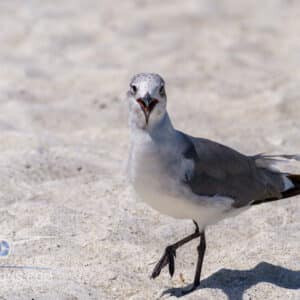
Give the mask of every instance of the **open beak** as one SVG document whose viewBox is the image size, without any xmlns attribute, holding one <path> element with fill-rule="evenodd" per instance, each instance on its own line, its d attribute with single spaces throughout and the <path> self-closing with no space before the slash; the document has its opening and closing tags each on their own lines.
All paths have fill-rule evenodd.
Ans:
<svg viewBox="0 0 300 300">
<path fill-rule="evenodd" d="M 144 113 L 146 121 L 146 124 L 148 124 L 149 118 L 151 113 L 155 106 L 158 102 L 158 100 L 154 98 L 151 97 L 149 93 L 147 93 L 144 97 L 140 98 L 137 99 L 137 101 L 142 109 L 142 110 Z"/>
</svg>

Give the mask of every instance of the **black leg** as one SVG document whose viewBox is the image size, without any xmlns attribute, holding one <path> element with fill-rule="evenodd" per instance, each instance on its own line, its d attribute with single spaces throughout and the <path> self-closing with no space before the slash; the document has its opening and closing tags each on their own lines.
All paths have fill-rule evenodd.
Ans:
<svg viewBox="0 0 300 300">
<path fill-rule="evenodd" d="M 200 242 L 197 248 L 198 253 L 198 257 L 195 274 L 193 284 L 189 289 L 182 291 L 183 294 L 186 294 L 191 292 L 195 290 L 200 284 L 200 279 L 203 261 L 205 253 L 206 247 L 205 233 L 203 230 L 200 234 Z"/>
<path fill-rule="evenodd" d="M 197 248 L 198 253 L 198 257 L 196 269 L 194 280 L 193 284 L 195 288 L 200 285 L 200 279 L 202 267 L 204 257 L 206 248 L 206 244 L 205 233 L 203 230 L 200 235 L 200 243 Z"/>
<path fill-rule="evenodd" d="M 200 236 L 202 237 L 202 233 L 203 235 L 205 233 L 203 232 L 200 233 L 198 225 L 195 221 L 193 221 L 195 225 L 196 228 L 194 233 L 171 245 L 167 247 L 166 248 L 164 254 L 156 265 L 151 275 L 152 279 L 156 278 L 160 273 L 163 268 L 167 265 L 169 265 L 169 273 L 171 277 L 173 276 L 175 269 L 175 265 L 176 249 L 177 249 L 183 245 L 196 238 Z M 200 267 L 200 271 L 201 273 L 201 269 Z"/>
</svg>

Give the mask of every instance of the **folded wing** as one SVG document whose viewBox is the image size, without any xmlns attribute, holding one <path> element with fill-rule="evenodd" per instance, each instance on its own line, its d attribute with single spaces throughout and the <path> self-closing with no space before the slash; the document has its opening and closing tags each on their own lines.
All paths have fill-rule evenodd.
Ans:
<svg viewBox="0 0 300 300">
<path fill-rule="evenodd" d="M 194 173 L 188 176 L 186 182 L 194 193 L 201 195 L 211 196 L 218 195 L 230 197 L 234 199 L 234 207 L 241 207 L 253 204 L 279 199 L 289 194 L 287 190 L 293 190 L 292 195 L 300 193 L 300 189 L 296 193 L 294 181 L 289 177 L 291 174 L 282 173 L 278 170 L 272 168 L 270 162 L 271 156 L 255 155 L 257 156 L 246 156 L 230 148 L 215 142 L 205 139 L 192 137 L 181 133 L 183 137 L 186 141 L 187 147 L 184 153 L 185 158 L 193 160 L 194 164 Z M 296 158 L 293 156 L 280 156 L 287 159 Z"/>
</svg>

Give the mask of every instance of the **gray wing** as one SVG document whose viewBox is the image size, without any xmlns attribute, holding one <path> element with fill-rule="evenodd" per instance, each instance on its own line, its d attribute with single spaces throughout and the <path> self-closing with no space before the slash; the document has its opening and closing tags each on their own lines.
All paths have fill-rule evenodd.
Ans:
<svg viewBox="0 0 300 300">
<path fill-rule="evenodd" d="M 188 159 L 192 159 L 195 165 L 193 174 L 190 176 L 186 176 L 186 182 L 194 193 L 201 195 L 206 195 L 211 196 L 218 195 L 231 197 L 235 200 L 233 206 L 236 207 L 242 207 L 248 205 L 252 202 L 272 198 L 281 198 L 281 193 L 284 189 L 284 183 L 282 174 L 266 167 L 259 167 L 256 163 L 257 156 L 246 156 L 228 147 L 206 139 L 192 137 L 181 133 L 187 144 L 188 145 L 183 155 Z"/>
</svg>

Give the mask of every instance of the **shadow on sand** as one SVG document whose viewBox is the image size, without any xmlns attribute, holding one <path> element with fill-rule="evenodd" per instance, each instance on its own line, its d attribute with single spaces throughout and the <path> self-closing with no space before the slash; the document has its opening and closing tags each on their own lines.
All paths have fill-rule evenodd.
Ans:
<svg viewBox="0 0 300 300">
<path fill-rule="evenodd" d="M 214 289 L 220 289 L 226 294 L 229 300 L 242 300 L 245 291 L 255 285 L 262 282 L 267 282 L 280 287 L 288 289 L 300 289 L 300 271 L 294 271 L 265 262 L 260 262 L 255 268 L 248 270 L 239 270 L 221 269 L 209 277 L 202 280 L 198 290 L 207 288 Z M 171 288 L 164 291 L 162 295 L 169 294 L 179 297 L 183 296 L 182 291 L 191 287 L 191 284 L 183 288 Z"/>
</svg>

